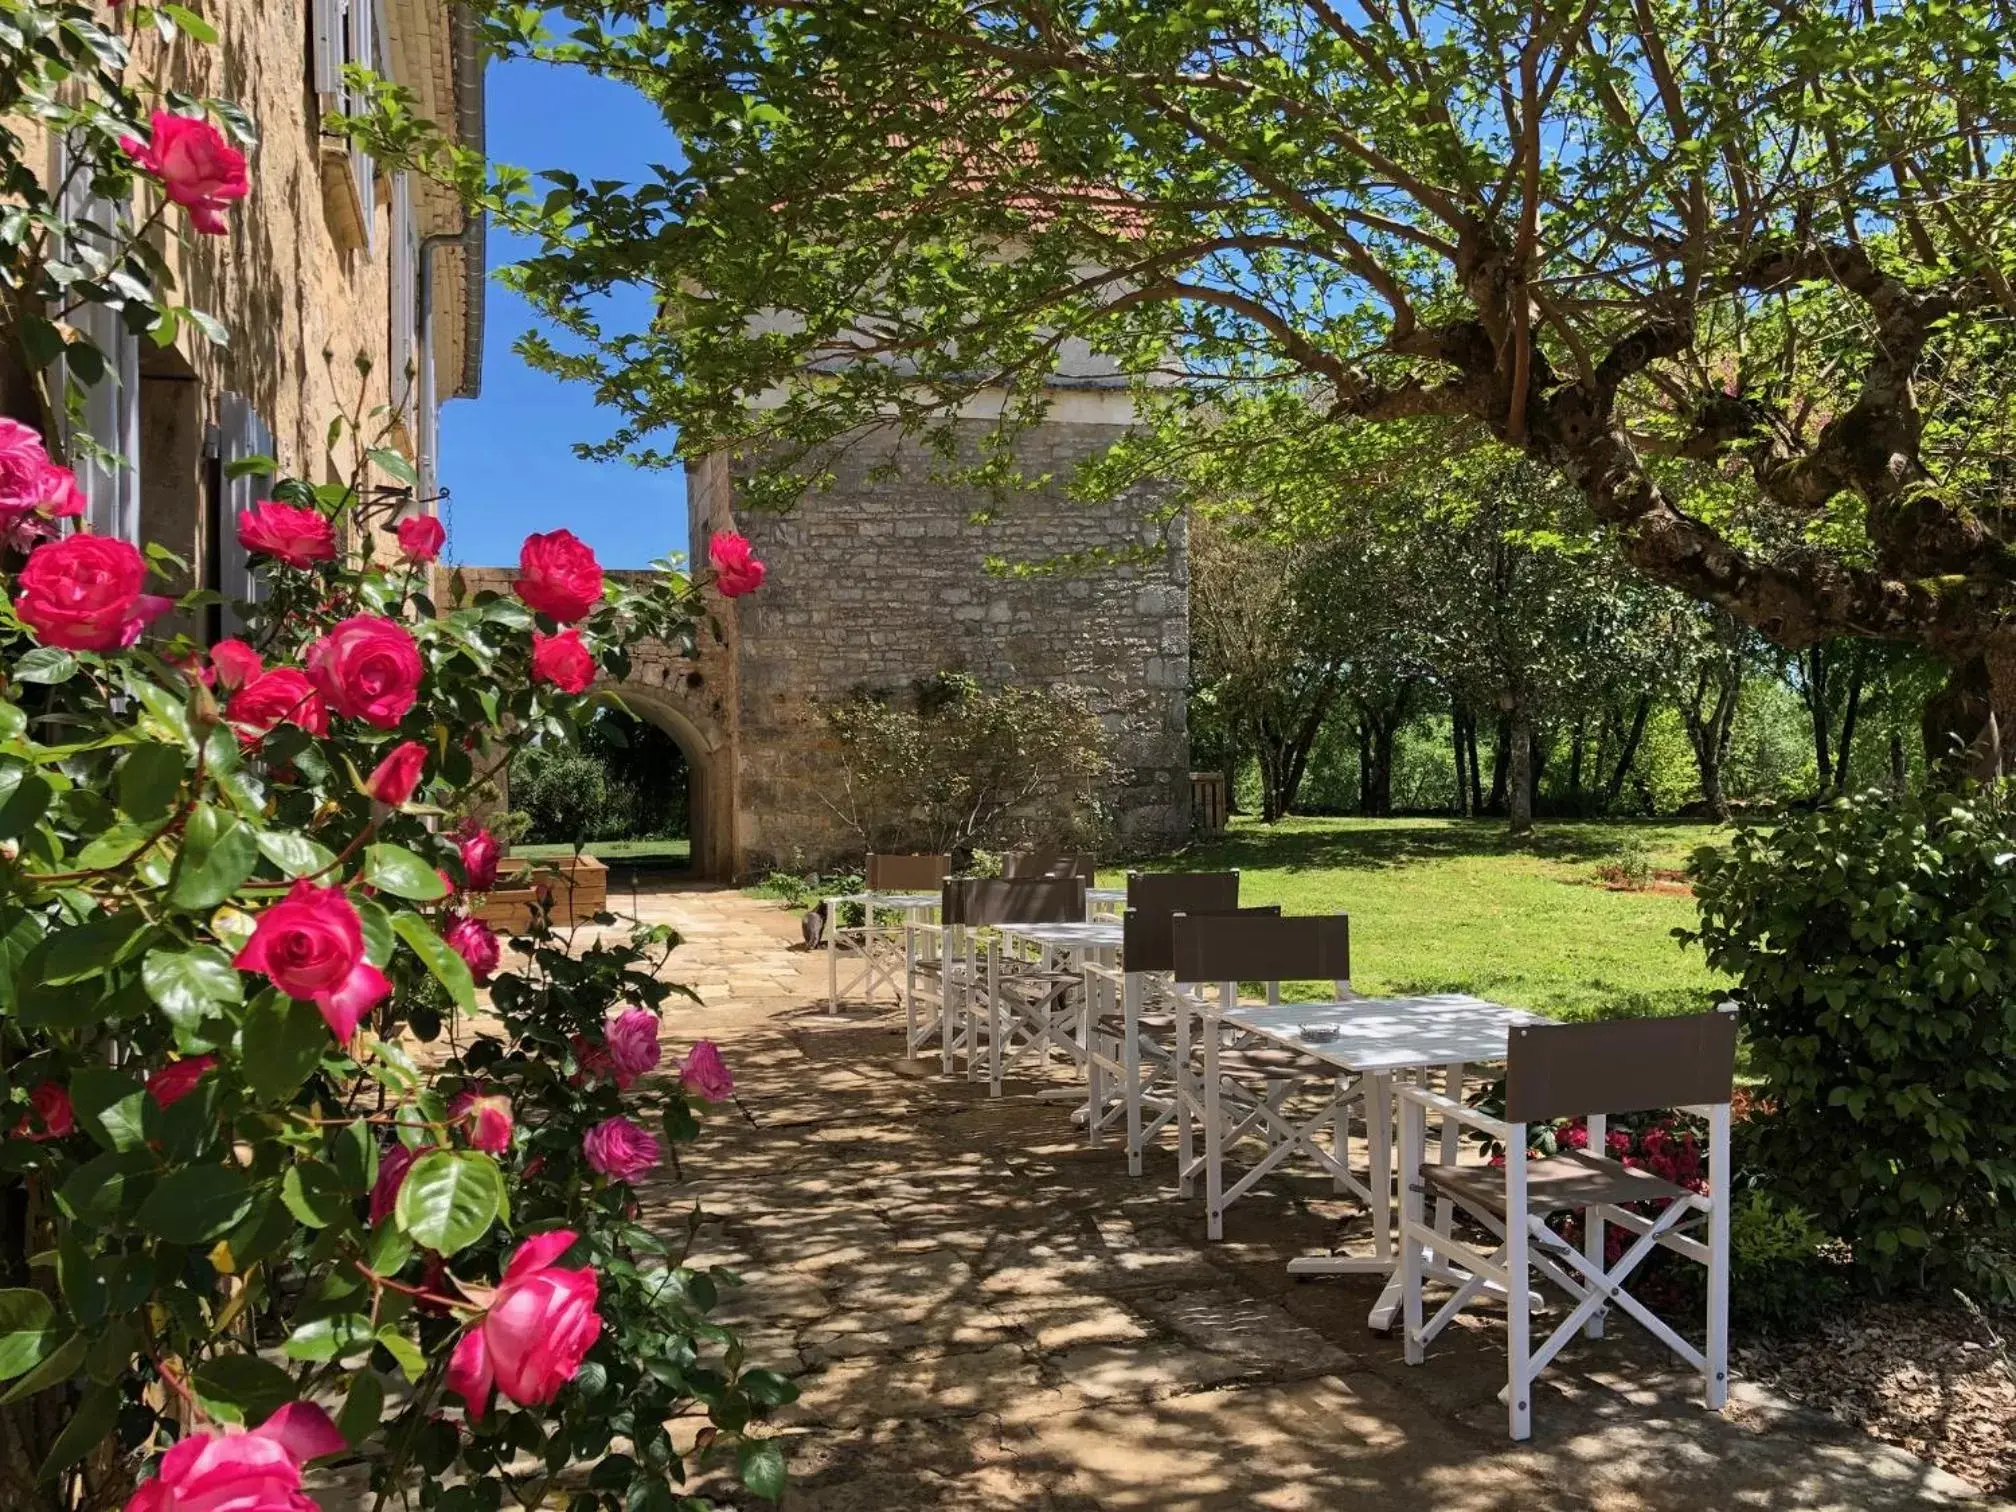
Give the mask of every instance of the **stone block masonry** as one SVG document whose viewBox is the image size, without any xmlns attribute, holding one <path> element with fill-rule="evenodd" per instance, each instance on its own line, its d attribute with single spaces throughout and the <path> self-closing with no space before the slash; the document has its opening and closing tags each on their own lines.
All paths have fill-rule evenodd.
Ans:
<svg viewBox="0 0 2016 1512">
<path fill-rule="evenodd" d="M 1077 464 L 1110 448 L 1118 433 L 1114 425 L 1051 420 L 1022 435 L 1016 447 L 1025 475 L 1051 478 L 1042 488 L 997 499 L 933 478 L 942 461 L 919 444 L 891 434 L 870 434 L 842 449 L 831 488 L 805 495 L 789 513 L 729 512 L 771 570 L 763 591 L 736 603 L 738 822 L 747 870 L 857 859 L 860 845 L 835 804 L 838 760 L 825 729 L 823 709 L 860 687 L 898 689 L 942 671 L 966 671 L 990 686 L 1068 684 L 1084 688 L 1111 736 L 1119 777 L 1109 797 L 1120 849 L 1139 853 L 1181 840 L 1189 831 L 1187 544 L 1182 522 L 1153 519 L 1155 497 L 1145 490 L 1101 506 L 1068 498 L 1064 486 Z M 1034 576 L 989 571 L 988 563 L 1039 565 L 1098 551 L 1137 553 L 1139 559 Z M 719 488 L 708 510 L 698 476 L 693 490 L 696 560 L 704 561 L 705 532 L 720 525 Z M 989 424 L 961 422 L 960 446 L 976 454 Z"/>
</svg>

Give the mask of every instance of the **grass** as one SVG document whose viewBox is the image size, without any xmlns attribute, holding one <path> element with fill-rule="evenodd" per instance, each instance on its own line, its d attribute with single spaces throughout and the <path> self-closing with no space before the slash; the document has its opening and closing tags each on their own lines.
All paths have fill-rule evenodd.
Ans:
<svg viewBox="0 0 2016 1512">
<path fill-rule="evenodd" d="M 690 840 L 682 839 L 591 841 L 579 849 L 606 863 L 621 862 L 639 869 L 649 869 L 655 867 L 684 868 L 690 865 Z M 559 859 L 575 854 L 577 848 L 569 844 L 514 844 L 511 849 L 512 855 L 537 860 Z"/>
<path fill-rule="evenodd" d="M 1705 1007 L 1726 981 L 1705 966 L 1697 949 L 1680 947 L 1671 932 L 1695 922 L 1693 899 L 1672 892 L 1608 890 L 1594 880 L 1597 866 L 1633 841 L 1649 851 L 1654 868 L 1679 867 L 1698 845 L 1715 843 L 1723 832 L 1706 825 L 1564 821 L 1545 824 L 1522 844 L 1511 840 L 1501 820 L 1297 818 L 1270 826 L 1236 819 L 1226 835 L 1141 865 L 1150 870 L 1240 868 L 1242 903 L 1280 904 L 1287 913 L 1348 912 L 1352 919 L 1353 985 L 1363 993 L 1466 992 L 1568 1019 L 1670 1013 Z M 1102 874 L 1101 885 L 1124 885 L 1123 870 Z"/>
</svg>

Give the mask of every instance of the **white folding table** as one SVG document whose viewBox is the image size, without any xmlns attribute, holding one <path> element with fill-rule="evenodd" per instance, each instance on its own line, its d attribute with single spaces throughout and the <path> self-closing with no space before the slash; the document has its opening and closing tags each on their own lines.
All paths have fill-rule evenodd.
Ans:
<svg viewBox="0 0 2016 1512">
<path fill-rule="evenodd" d="M 841 993 L 840 972 L 841 942 L 840 911 L 843 905 L 860 904 L 863 908 L 860 984 L 864 1000 L 872 1002 L 877 984 L 885 984 L 901 998 L 895 961 L 879 961 L 873 949 L 876 910 L 900 912 L 908 936 L 908 926 L 929 923 L 943 902 L 940 893 L 880 891 L 865 891 L 829 896 L 823 900 L 826 911 L 825 941 L 828 967 L 828 1014 L 838 1014 Z"/>
<path fill-rule="evenodd" d="M 1459 1100 L 1466 1067 L 1504 1061 L 1512 1027 L 1552 1022 L 1544 1016 L 1466 995 L 1444 994 L 1418 997 L 1237 1006 L 1218 1015 L 1222 1024 L 1257 1035 L 1364 1079 L 1374 1253 L 1370 1256 L 1310 1256 L 1289 1261 L 1288 1271 L 1297 1277 L 1369 1272 L 1389 1277 L 1369 1320 L 1374 1329 L 1390 1328 L 1400 1304 L 1400 1285 L 1393 1242 L 1392 1161 L 1393 1081 L 1401 1076 L 1422 1076 L 1440 1067 L 1447 1095 Z M 1442 1130 L 1441 1160 L 1454 1163 L 1459 1153 L 1460 1131 L 1451 1119 Z M 1445 1203 L 1439 1222 L 1449 1222 Z"/>
</svg>

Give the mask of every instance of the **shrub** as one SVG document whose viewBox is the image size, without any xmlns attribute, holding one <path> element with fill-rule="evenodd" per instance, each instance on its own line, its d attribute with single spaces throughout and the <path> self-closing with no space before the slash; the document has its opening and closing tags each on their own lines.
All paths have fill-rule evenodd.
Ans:
<svg viewBox="0 0 2016 1512">
<path fill-rule="evenodd" d="M 1731 1314 L 1738 1328 L 1754 1331 L 1792 1331 L 1804 1327 L 1819 1314 L 1840 1303 L 1844 1292 L 1841 1277 L 1825 1255 L 1832 1239 L 1805 1210 L 1765 1190 L 1753 1189 L 1736 1197 L 1731 1213 Z"/>
<path fill-rule="evenodd" d="M 2016 1235 L 2016 823 L 1992 793 L 1906 800 L 1872 790 L 1766 829 L 1746 826 L 1724 851 L 1698 851 L 1691 866 L 1700 909 L 1699 941 L 1711 966 L 1737 977 L 1751 1070 L 1760 1080 L 1752 1148 L 1774 1187 L 1852 1245 L 1856 1264 L 1879 1284 L 1965 1269 L 1967 1255 L 1993 1253 Z"/>
<path fill-rule="evenodd" d="M 1628 836 L 1619 842 L 1596 868 L 1599 879 L 1610 885 L 1636 891 L 1647 889 L 1654 877 L 1653 853 L 1649 846 L 1638 836 Z"/>
</svg>

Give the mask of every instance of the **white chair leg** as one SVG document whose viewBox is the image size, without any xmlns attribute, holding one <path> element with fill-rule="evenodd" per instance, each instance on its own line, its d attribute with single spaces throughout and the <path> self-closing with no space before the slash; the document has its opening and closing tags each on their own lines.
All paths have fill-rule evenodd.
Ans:
<svg viewBox="0 0 2016 1512">
<path fill-rule="evenodd" d="M 1709 1251 L 1705 1362 L 1706 1407 L 1715 1412 L 1726 1407 L 1728 1392 L 1728 1297 L 1729 1292 L 1731 1203 L 1730 1176 L 1730 1106 L 1726 1102 L 1710 1108 L 1709 1210 Z"/>
<path fill-rule="evenodd" d="M 1368 1153 L 1368 1183 L 1375 1259 L 1388 1263 L 1392 1257 L 1392 1227 L 1393 1150 L 1391 1142 L 1394 1108 L 1391 1076 L 1375 1075 L 1366 1076 L 1365 1111 Z M 1411 1173 L 1404 1167 L 1401 1173 L 1403 1190 Z"/>
<path fill-rule="evenodd" d="M 1192 1197 L 1194 1189 L 1192 1175 L 1195 1149 L 1193 1089 L 1191 1080 L 1190 1053 L 1191 1003 L 1179 994 L 1175 1004 L 1175 1066 L 1178 1136 L 1178 1193 L 1183 1198 Z"/>
<path fill-rule="evenodd" d="M 1528 1236 L 1524 1220 L 1527 1211 L 1526 1140 L 1524 1125 L 1513 1125 L 1507 1147 L 1505 1172 L 1507 1212 L 1505 1262 L 1508 1275 L 1506 1302 L 1508 1322 L 1508 1376 L 1507 1399 L 1509 1433 L 1514 1440 L 1525 1440 L 1531 1435 L 1531 1307 Z"/>
<path fill-rule="evenodd" d="M 1122 1032 L 1121 1053 L 1125 1081 L 1126 1131 L 1129 1175 L 1140 1176 L 1143 1170 L 1143 1117 L 1139 1036 L 1139 1015 L 1141 1003 L 1141 979 L 1139 973 L 1127 972 L 1122 980 Z"/>
<path fill-rule="evenodd" d="M 1606 1267 L 1606 1226 L 1599 1207 L 1591 1206 L 1584 1209 L 1584 1230 L 1583 1253 L 1590 1262 L 1599 1267 Z M 1586 1148 L 1590 1153 L 1607 1158 L 1607 1115 L 1590 1115 L 1586 1120 L 1587 1140 Z M 1598 1340 L 1604 1336 L 1607 1309 L 1599 1308 L 1584 1327 L 1583 1337 Z"/>
<path fill-rule="evenodd" d="M 1223 1238 L 1223 1176 L 1224 1136 L 1219 1068 L 1219 1030 L 1215 1021 L 1207 1020 L 1204 1025 L 1203 1055 L 1207 1238 L 1215 1242 Z"/>
<path fill-rule="evenodd" d="M 1411 1102 L 1402 1109 L 1400 1139 L 1400 1237 L 1401 1255 L 1403 1358 L 1409 1366 L 1424 1363 L 1423 1323 L 1424 1249 L 1420 1233 L 1424 1225 L 1424 1203 L 1417 1177 L 1425 1147 L 1426 1124 L 1425 1109 Z"/>
</svg>

